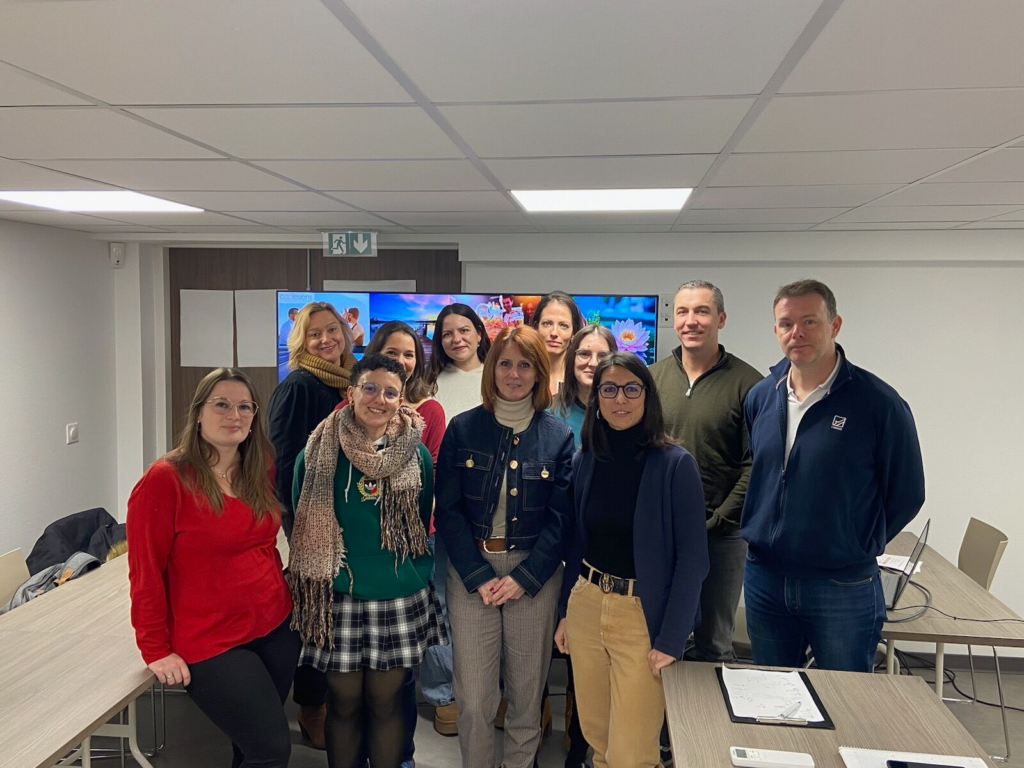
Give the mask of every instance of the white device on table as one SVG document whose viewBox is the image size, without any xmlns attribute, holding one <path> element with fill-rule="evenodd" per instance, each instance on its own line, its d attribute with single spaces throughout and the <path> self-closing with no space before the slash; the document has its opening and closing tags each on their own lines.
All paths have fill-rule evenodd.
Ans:
<svg viewBox="0 0 1024 768">
<path fill-rule="evenodd" d="M 754 768 L 814 768 L 814 761 L 810 754 L 793 752 L 738 747 L 732 746 L 730 750 L 732 765 Z"/>
</svg>

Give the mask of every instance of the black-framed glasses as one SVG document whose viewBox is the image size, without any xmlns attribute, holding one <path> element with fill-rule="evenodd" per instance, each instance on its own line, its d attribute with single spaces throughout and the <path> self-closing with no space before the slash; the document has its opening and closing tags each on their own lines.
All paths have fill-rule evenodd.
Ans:
<svg viewBox="0 0 1024 768">
<path fill-rule="evenodd" d="M 224 416 L 228 416 L 232 410 L 237 408 L 239 415 L 244 418 L 251 418 L 255 416 L 258 411 L 258 406 L 253 402 L 244 400 L 238 403 L 235 403 L 229 399 L 221 397 L 216 397 L 206 401 L 217 415 Z"/>
<path fill-rule="evenodd" d="M 602 398 L 609 399 L 615 399 L 621 390 L 627 399 L 639 399 L 643 394 L 645 389 L 644 385 L 636 382 L 632 382 L 622 385 L 618 385 L 611 382 L 605 382 L 600 385 L 598 389 L 599 394 Z"/>
<path fill-rule="evenodd" d="M 382 387 L 372 382 L 365 382 L 356 386 L 356 388 L 361 390 L 364 396 L 371 400 L 377 397 L 378 393 L 383 393 L 384 400 L 387 402 L 396 402 L 401 396 L 401 391 L 393 387 Z"/>
<path fill-rule="evenodd" d="M 576 359 L 585 364 L 590 362 L 596 354 L 596 360 L 599 362 L 608 357 L 611 353 L 610 351 L 606 351 L 594 353 L 592 350 L 582 349 L 578 349 L 575 353 Z"/>
</svg>

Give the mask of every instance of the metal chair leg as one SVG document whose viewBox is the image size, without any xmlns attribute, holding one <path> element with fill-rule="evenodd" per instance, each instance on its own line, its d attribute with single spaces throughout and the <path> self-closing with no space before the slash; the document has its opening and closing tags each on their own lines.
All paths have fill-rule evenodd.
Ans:
<svg viewBox="0 0 1024 768">
<path fill-rule="evenodd" d="M 969 705 L 975 703 L 977 696 L 977 691 L 975 677 L 975 670 L 972 649 L 972 645 L 967 646 L 969 658 L 972 686 L 971 696 L 969 698 L 943 697 L 942 701 L 948 703 L 964 703 Z"/>
<path fill-rule="evenodd" d="M 997 652 L 993 645 L 993 652 L 996 676 L 1003 730 L 1005 748 L 1006 752 L 1005 756 L 991 756 L 994 761 L 1000 762 L 1004 762 L 1008 761 L 1011 755 L 1010 739 L 1008 730 L 1006 710 L 1001 679 L 1001 674 Z"/>
</svg>

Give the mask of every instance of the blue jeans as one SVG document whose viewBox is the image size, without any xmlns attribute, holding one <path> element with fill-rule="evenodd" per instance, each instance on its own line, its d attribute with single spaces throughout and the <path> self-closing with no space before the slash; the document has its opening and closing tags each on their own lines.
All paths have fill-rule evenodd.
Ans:
<svg viewBox="0 0 1024 768">
<path fill-rule="evenodd" d="M 872 672 L 886 612 L 877 571 L 867 578 L 850 581 L 817 578 L 807 579 L 789 577 L 759 564 L 754 557 L 748 557 L 744 582 L 747 625 L 755 664 L 788 667 L 802 667 L 806 661 L 806 650 L 809 644 L 818 668 L 846 671 Z"/>
<path fill-rule="evenodd" d="M 434 707 L 445 706 L 454 702 L 452 687 L 452 645 L 434 645 L 428 648 L 419 668 L 419 682 L 425 700 Z M 449 559 L 440 536 L 435 534 L 429 538 L 434 554 L 434 566 L 433 579 L 436 592 L 443 611 L 447 630 L 451 638 L 451 628 L 448 619 L 446 604 L 446 585 Z"/>
</svg>

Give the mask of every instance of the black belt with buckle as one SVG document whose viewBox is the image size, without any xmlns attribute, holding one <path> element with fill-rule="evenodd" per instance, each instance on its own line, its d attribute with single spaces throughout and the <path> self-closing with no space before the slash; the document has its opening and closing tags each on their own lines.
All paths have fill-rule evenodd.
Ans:
<svg viewBox="0 0 1024 768">
<path fill-rule="evenodd" d="M 625 596 L 636 596 L 636 579 L 629 579 L 615 576 L 598 570 L 585 561 L 583 563 L 584 569 L 589 569 L 589 574 L 583 577 L 589 582 L 597 585 L 606 594 L 614 593 Z"/>
</svg>

